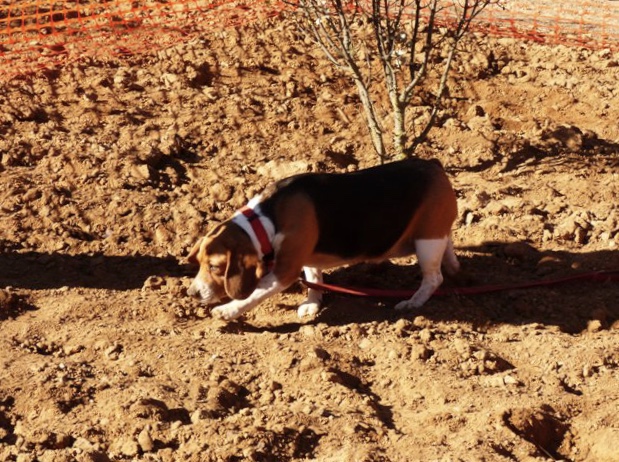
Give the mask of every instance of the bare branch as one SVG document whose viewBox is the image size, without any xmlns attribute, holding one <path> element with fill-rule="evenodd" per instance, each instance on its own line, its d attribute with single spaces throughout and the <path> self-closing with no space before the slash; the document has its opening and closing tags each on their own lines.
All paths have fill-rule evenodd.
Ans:
<svg viewBox="0 0 619 462">
<path fill-rule="evenodd" d="M 500 4 L 500 0 L 292 0 L 300 11 L 297 15 L 300 26 L 317 44 L 331 62 L 350 76 L 357 87 L 374 147 L 382 161 L 386 159 L 383 128 L 378 121 L 375 106 L 377 102 L 371 98 L 370 89 L 377 81 L 372 79 L 372 72 L 378 65 L 382 70 L 382 81 L 391 106 L 393 125 L 393 149 L 397 155 L 410 155 L 418 145 L 425 140 L 436 119 L 447 91 L 448 78 L 461 41 L 468 32 L 472 23 L 489 4 Z M 422 88 L 425 94 L 428 90 L 429 76 L 439 75 L 432 102 L 427 109 L 428 120 L 423 127 L 417 127 L 413 120 L 412 133 L 407 132 L 407 111 Z M 367 35 L 366 26 L 371 27 L 371 33 Z"/>
</svg>

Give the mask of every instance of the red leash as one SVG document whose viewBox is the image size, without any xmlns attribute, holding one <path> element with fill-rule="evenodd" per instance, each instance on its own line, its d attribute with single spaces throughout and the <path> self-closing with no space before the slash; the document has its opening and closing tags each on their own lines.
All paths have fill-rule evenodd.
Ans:
<svg viewBox="0 0 619 462">
<path fill-rule="evenodd" d="M 547 286 L 552 286 L 577 281 L 602 282 L 619 282 L 619 270 L 614 270 L 610 271 L 601 271 L 586 273 L 560 278 L 544 279 L 542 280 L 511 284 L 501 284 L 469 287 L 453 288 L 440 288 L 435 291 L 434 295 L 475 295 L 509 290 L 524 289 Z M 417 290 L 396 290 L 367 288 L 343 287 L 331 284 L 309 282 L 302 279 L 301 282 L 309 288 L 317 290 L 349 295 L 366 297 L 387 298 L 410 298 Z"/>
</svg>

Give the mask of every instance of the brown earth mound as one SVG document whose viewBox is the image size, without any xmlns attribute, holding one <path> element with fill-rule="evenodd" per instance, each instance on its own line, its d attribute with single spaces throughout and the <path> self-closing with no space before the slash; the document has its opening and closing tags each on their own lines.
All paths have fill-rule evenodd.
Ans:
<svg viewBox="0 0 619 462">
<path fill-rule="evenodd" d="M 619 289 L 617 283 L 591 282 L 467 297 L 434 297 L 424 308 L 403 317 L 393 311 L 393 300 L 363 300 L 327 294 L 324 308 L 315 320 L 299 322 L 295 306 L 304 298 L 300 286 L 266 302 L 239 322 L 224 324 L 209 318 L 208 310 L 185 296 L 194 269 L 183 260 L 194 241 L 212 224 L 224 219 L 272 180 L 297 172 L 354 170 L 378 163 L 370 146 L 354 88 L 284 22 L 270 22 L 218 33 L 158 53 L 116 61 L 75 63 L 56 71 L 3 85 L 0 94 L 0 289 L 0 386 L 0 459 L 10 461 L 233 461 L 237 460 L 404 461 L 618 461 Z M 457 64 L 446 109 L 419 156 L 440 158 L 458 190 L 460 213 L 454 239 L 467 281 L 474 284 L 517 282 L 619 268 L 619 97 L 617 57 L 607 51 L 539 46 L 512 40 L 478 38 Z M 327 279 L 338 283 L 405 288 L 416 285 L 420 278 L 414 260 L 336 270 Z"/>
</svg>

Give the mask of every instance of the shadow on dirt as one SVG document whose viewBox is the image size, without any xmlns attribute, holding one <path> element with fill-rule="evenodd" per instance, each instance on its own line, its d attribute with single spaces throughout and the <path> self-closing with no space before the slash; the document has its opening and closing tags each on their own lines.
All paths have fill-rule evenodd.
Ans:
<svg viewBox="0 0 619 462">
<path fill-rule="evenodd" d="M 355 297 L 330 293 L 325 294 L 323 310 L 314 321 L 262 327 L 231 323 L 230 328 L 256 332 L 265 330 L 280 333 L 294 332 L 304 324 L 346 325 L 353 323 L 360 324 L 381 321 L 395 322 L 402 317 L 412 319 L 420 315 L 432 323 L 455 321 L 468 323 L 474 328 L 482 331 L 501 324 L 525 325 L 537 323 L 541 325 L 556 326 L 563 332 L 576 333 L 616 327 L 619 323 L 619 282 L 601 278 L 595 281 L 581 280 L 555 285 L 524 289 L 507 289 L 502 291 L 472 295 L 435 295 L 420 309 L 403 313 L 394 311 L 393 307 L 399 299 Z M 444 288 L 485 286 L 499 284 L 515 284 L 562 278 L 591 272 L 619 270 L 619 252 L 609 250 L 589 253 L 554 252 L 540 252 L 525 243 L 502 243 L 490 242 L 479 246 L 457 249 L 463 269 L 457 280 L 445 280 Z M 418 266 L 398 265 L 388 262 L 379 264 L 364 264 L 338 269 L 325 276 L 325 282 L 348 287 L 363 287 L 400 290 L 419 287 L 421 277 Z"/>
<path fill-rule="evenodd" d="M 52 254 L 32 252 L 18 253 L 10 252 L 0 253 L 0 265 L 3 269 L 0 273 L 0 288 L 9 286 L 20 289 L 51 289 L 63 287 L 76 287 L 118 290 L 128 290 L 141 288 L 148 277 L 154 275 L 170 275 L 177 276 L 184 275 L 187 269 L 172 257 L 163 258 L 148 256 L 120 256 Z"/>
<path fill-rule="evenodd" d="M 583 132 L 576 127 L 568 126 L 560 126 L 543 131 L 539 140 L 518 142 L 510 140 L 511 153 L 500 172 L 507 173 L 524 167 L 534 167 L 542 164 L 553 165 L 572 165 L 576 167 L 587 166 L 593 161 L 598 165 L 605 165 L 611 168 L 619 165 L 619 144 L 599 138 L 592 132 Z"/>
<path fill-rule="evenodd" d="M 327 293 L 324 298 L 324 308 L 312 324 L 342 325 L 386 320 L 394 322 L 402 317 L 411 318 L 422 316 L 433 322 L 456 320 L 469 323 L 476 328 L 484 329 L 497 324 L 531 324 L 554 325 L 563 331 L 572 333 L 617 326 L 619 318 L 619 284 L 615 281 L 591 281 L 583 280 L 564 284 L 525 289 L 509 289 L 498 292 L 473 295 L 435 295 L 421 309 L 405 313 L 395 312 L 392 308 L 398 299 L 360 298 Z M 0 287 L 10 286 L 17 289 L 51 289 L 63 287 L 120 290 L 140 289 L 149 276 L 193 277 L 196 269 L 180 264 L 174 257 L 43 254 L 34 252 L 18 253 L 9 251 L 0 255 Z M 457 280 L 445 281 L 443 287 L 482 286 L 498 284 L 513 284 L 565 277 L 594 271 L 619 270 L 619 252 L 610 250 L 586 253 L 556 252 L 540 252 L 524 242 L 504 243 L 489 242 L 479 246 L 457 249 L 463 270 Z M 421 278 L 418 266 L 386 263 L 362 264 L 338 269 L 325 276 L 325 282 L 349 287 L 366 287 L 386 289 L 418 288 Z M 307 322 L 257 327 L 242 321 L 229 324 L 226 330 L 232 332 L 262 331 L 266 330 L 281 333 L 294 332 Z M 305 291 L 299 284 L 288 291 Z"/>
<path fill-rule="evenodd" d="M 0 321 L 7 319 L 13 319 L 28 311 L 33 311 L 37 309 L 30 301 L 28 297 L 8 290 L 0 289 Z"/>
<path fill-rule="evenodd" d="M 396 320 L 403 316 L 411 318 L 422 316 L 434 322 L 455 320 L 468 322 L 480 330 L 496 324 L 532 324 L 554 325 L 565 332 L 575 333 L 588 329 L 603 329 L 616 325 L 619 318 L 619 282 L 601 279 L 596 281 L 582 280 L 561 284 L 525 289 L 509 289 L 497 292 L 473 295 L 453 295 L 435 296 L 420 309 L 404 314 L 395 312 L 392 307 L 397 300 L 386 299 L 378 300 L 354 298 L 331 294 L 325 297 L 325 308 L 316 321 L 331 324 L 344 324 L 354 322 L 368 322 L 383 319 Z M 480 246 L 458 249 L 463 271 L 455 281 L 446 280 L 443 287 L 484 286 L 499 284 L 515 284 L 568 277 L 590 272 L 619 270 L 619 252 L 609 250 L 587 253 L 553 252 L 540 252 L 525 243 L 487 243 Z M 328 282 L 355 287 L 374 287 L 400 289 L 419 287 L 421 276 L 417 266 L 411 267 L 384 263 L 379 265 L 359 265 L 349 268 L 338 269 L 326 278 Z"/>
<path fill-rule="evenodd" d="M 574 171 L 581 168 L 585 168 L 593 164 L 597 166 L 603 165 L 609 168 L 616 168 L 619 164 L 619 143 L 600 138 L 595 132 L 568 125 L 555 125 L 542 130 L 537 136 L 530 138 L 525 138 L 520 135 L 510 134 L 503 137 L 493 143 L 493 154 L 491 158 L 475 166 L 460 168 L 451 167 L 447 170 L 453 173 L 463 170 L 473 172 L 480 172 L 496 167 L 501 174 L 513 172 L 520 173 L 525 170 L 535 169 L 543 165 L 549 167 L 564 165 L 570 165 L 570 169 Z"/>
</svg>

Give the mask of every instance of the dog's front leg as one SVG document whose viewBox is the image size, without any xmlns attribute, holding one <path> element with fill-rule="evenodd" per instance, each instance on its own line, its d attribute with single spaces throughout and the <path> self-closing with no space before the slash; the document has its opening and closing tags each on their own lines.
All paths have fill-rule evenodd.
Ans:
<svg viewBox="0 0 619 462">
<path fill-rule="evenodd" d="M 239 317 L 249 310 L 260 304 L 263 300 L 284 290 L 287 286 L 283 284 L 277 279 L 272 272 L 259 281 L 258 285 L 252 294 L 247 298 L 243 300 L 235 300 L 215 308 L 211 312 L 213 317 L 229 321 L 233 320 Z"/>
<path fill-rule="evenodd" d="M 309 287 L 307 300 L 302 303 L 298 308 L 298 314 L 299 318 L 312 317 L 316 315 L 320 309 L 322 298 L 322 291 L 310 288 Z M 320 269 L 311 267 L 304 267 L 303 269 L 307 282 L 319 283 L 323 282 L 322 272 Z"/>
</svg>

